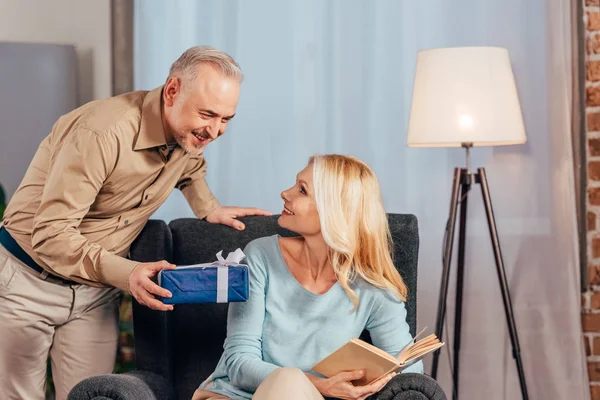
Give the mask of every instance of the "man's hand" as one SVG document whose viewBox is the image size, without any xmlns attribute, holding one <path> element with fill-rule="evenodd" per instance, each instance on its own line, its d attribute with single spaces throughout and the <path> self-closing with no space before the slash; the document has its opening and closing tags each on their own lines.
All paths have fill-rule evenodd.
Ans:
<svg viewBox="0 0 600 400">
<path fill-rule="evenodd" d="M 159 286 L 150 279 L 160 271 L 166 269 L 175 269 L 175 265 L 170 264 L 166 261 L 160 261 L 149 263 L 140 263 L 134 268 L 129 277 L 129 290 L 135 299 L 141 304 L 155 310 L 166 311 L 173 310 L 173 305 L 164 304 L 155 298 L 154 295 L 169 298 L 173 295 L 169 291 Z"/>
<path fill-rule="evenodd" d="M 358 370 L 357 371 L 343 372 L 326 379 L 317 377 L 310 374 L 306 374 L 307 376 L 323 396 L 349 400 L 363 400 L 371 395 L 380 391 L 397 373 L 391 373 L 375 381 L 368 385 L 360 386 L 353 386 L 352 381 L 359 379 L 364 376 L 364 371 Z"/>
<path fill-rule="evenodd" d="M 241 222 L 235 218 L 252 215 L 260 215 L 269 216 L 273 213 L 256 208 L 246 208 L 236 207 L 220 206 L 207 215 L 206 220 L 211 223 L 223 224 L 242 231 L 246 226 Z"/>
</svg>

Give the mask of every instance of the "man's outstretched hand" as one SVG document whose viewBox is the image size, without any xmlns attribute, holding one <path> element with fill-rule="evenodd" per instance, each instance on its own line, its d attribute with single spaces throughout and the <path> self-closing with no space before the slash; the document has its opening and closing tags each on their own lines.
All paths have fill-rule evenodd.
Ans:
<svg viewBox="0 0 600 400">
<path fill-rule="evenodd" d="M 242 231 L 246 226 L 240 221 L 236 219 L 239 217 L 257 215 L 269 216 L 273 213 L 256 208 L 248 208 L 225 206 L 220 206 L 207 215 L 206 220 L 211 223 L 223 224 Z"/>
<path fill-rule="evenodd" d="M 167 290 L 154 283 L 151 278 L 157 274 L 162 270 L 166 270 L 175 269 L 175 265 L 171 264 L 166 261 L 158 261 L 160 262 L 140 263 L 134 268 L 129 277 L 129 290 L 135 299 L 141 304 L 155 310 L 166 311 L 173 310 L 173 305 L 164 304 L 153 296 L 155 295 L 167 298 L 173 297 L 169 290 Z"/>
</svg>

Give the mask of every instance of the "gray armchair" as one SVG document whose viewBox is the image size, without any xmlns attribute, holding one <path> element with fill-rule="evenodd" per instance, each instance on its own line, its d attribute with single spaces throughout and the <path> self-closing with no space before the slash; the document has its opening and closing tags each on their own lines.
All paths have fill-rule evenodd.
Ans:
<svg viewBox="0 0 600 400">
<path fill-rule="evenodd" d="M 134 302 L 133 306 L 135 347 L 137 370 L 127 373 L 98 376 L 81 381 L 69 394 L 68 400 L 152 400 L 191 399 L 193 393 L 198 386 L 214 369 L 221 355 L 226 332 L 227 304 L 176 305 L 173 312 L 153 311 Z M 182 219 L 173 221 L 168 227 L 163 221 L 150 220 L 131 248 L 131 259 L 147 262 L 165 259 L 177 265 L 187 265 L 214 260 L 217 252 L 223 249 L 225 254 L 238 248 L 242 248 L 253 239 L 278 233 L 283 236 L 289 236 L 294 234 L 281 228 L 276 223 L 277 216 L 269 217 L 242 217 L 247 228 L 243 231 L 237 231 L 221 225 L 214 225 L 198 219 Z M 415 335 L 418 243 L 418 230 L 416 216 L 390 214 L 389 219 L 394 245 L 394 260 L 410 291 L 406 306 L 411 333 Z M 398 375 L 391 380 L 382 391 L 370 398 L 378 400 L 442 400 L 446 398 L 438 384 L 427 375 L 407 373 Z M 366 330 L 360 338 L 370 340 Z"/>
</svg>

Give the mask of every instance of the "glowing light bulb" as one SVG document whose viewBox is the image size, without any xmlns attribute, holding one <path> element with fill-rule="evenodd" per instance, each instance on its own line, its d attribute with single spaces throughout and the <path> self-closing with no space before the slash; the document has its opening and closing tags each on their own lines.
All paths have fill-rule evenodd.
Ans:
<svg viewBox="0 0 600 400">
<path fill-rule="evenodd" d="M 470 129 L 472 128 L 474 123 L 473 119 L 470 115 L 464 114 L 459 116 L 458 121 L 459 127 L 464 130 Z"/>
</svg>

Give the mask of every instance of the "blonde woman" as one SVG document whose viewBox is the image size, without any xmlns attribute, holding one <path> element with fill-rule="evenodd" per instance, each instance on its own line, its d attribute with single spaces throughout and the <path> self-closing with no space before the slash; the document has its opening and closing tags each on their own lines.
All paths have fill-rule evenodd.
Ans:
<svg viewBox="0 0 600 400">
<path fill-rule="evenodd" d="M 367 328 L 375 346 L 394 355 L 412 339 L 406 320 L 405 302 L 407 289 L 390 256 L 391 238 L 376 176 L 368 166 L 356 158 L 338 155 L 324 155 L 311 158 L 307 167 L 298 174 L 295 185 L 281 193 L 283 210 L 278 222 L 280 226 L 298 233 L 298 237 L 285 238 L 277 235 L 253 240 L 245 249 L 250 270 L 250 294 L 247 303 L 232 303 L 229 308 L 227 337 L 224 346 L 224 352 L 213 374 L 195 393 L 193 399 L 251 399 L 266 400 L 321 399 L 328 397 L 343 399 L 364 399 L 380 390 L 393 376 L 388 376 L 367 386 L 355 386 L 350 382 L 361 377 L 362 371 L 345 372 L 327 379 L 310 372 L 313 365 Z M 423 372 L 420 361 L 402 372 Z"/>
</svg>

